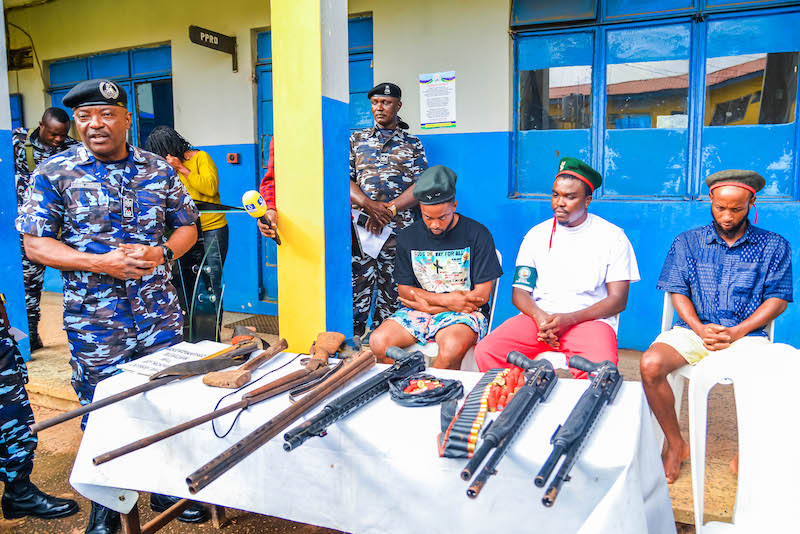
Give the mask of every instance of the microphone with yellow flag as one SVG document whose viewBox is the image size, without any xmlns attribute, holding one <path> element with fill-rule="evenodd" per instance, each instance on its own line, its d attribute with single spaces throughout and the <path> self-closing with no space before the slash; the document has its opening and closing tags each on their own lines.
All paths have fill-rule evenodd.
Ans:
<svg viewBox="0 0 800 534">
<path fill-rule="evenodd" d="M 273 228 L 271 223 L 266 216 L 266 212 L 267 210 L 265 202 L 262 196 L 258 191 L 250 190 L 243 194 L 242 201 L 244 208 L 250 216 L 259 220 L 264 224 L 271 229 Z M 277 245 L 281 244 L 280 238 L 277 234 L 277 229 L 276 229 L 276 234 L 273 239 Z"/>
</svg>

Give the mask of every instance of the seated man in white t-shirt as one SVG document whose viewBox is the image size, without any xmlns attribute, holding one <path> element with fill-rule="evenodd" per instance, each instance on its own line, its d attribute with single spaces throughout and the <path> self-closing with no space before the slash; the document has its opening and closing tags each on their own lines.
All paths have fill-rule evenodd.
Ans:
<svg viewBox="0 0 800 534">
<path fill-rule="evenodd" d="M 542 352 L 555 350 L 564 353 L 568 359 L 575 353 L 593 362 L 618 361 L 616 336 L 619 313 L 626 307 L 630 282 L 639 281 L 638 268 L 633 249 L 624 232 L 618 227 L 587 211 L 594 190 L 602 184 L 601 174 L 576 158 L 566 157 L 561 160 L 553 186 L 551 203 L 555 216 L 531 229 L 524 239 L 517 257 L 512 302 L 522 313 L 506 321 L 482 340 L 475 348 L 475 358 L 480 371 L 507 366 L 506 355 L 514 349 L 533 359 Z M 585 378 L 587 373 L 570 368 L 574 378 Z"/>
</svg>

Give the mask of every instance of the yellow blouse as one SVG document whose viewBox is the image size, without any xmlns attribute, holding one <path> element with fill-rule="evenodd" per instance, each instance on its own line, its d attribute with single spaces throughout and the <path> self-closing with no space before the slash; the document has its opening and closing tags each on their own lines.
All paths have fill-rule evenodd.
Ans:
<svg viewBox="0 0 800 534">
<path fill-rule="evenodd" d="M 204 151 L 200 151 L 189 159 L 183 162 L 185 167 L 191 172 L 188 177 L 178 173 L 187 191 L 193 200 L 216 203 L 220 203 L 219 183 L 218 172 L 215 164 L 209 154 Z M 224 213 L 207 213 L 200 216 L 202 231 L 214 230 L 224 227 L 227 223 Z"/>
</svg>

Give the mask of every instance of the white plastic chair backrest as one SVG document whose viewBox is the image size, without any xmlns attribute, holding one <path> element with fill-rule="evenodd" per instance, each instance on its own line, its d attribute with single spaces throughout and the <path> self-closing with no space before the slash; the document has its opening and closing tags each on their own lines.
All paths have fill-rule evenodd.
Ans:
<svg viewBox="0 0 800 534">
<path fill-rule="evenodd" d="M 661 332 L 667 331 L 672 328 L 675 312 L 671 297 L 672 293 L 665 292 L 662 310 Z M 774 342 L 775 321 L 773 320 L 766 325 L 765 329 L 768 339 Z"/>
<path fill-rule="evenodd" d="M 496 278 L 492 283 L 492 286 L 490 296 L 490 312 L 488 326 L 488 333 L 492 330 L 495 312 L 495 308 L 498 292 L 500 278 Z M 496 248 L 496 253 L 498 261 L 502 269 L 503 262 L 502 259 L 502 255 L 500 251 Z"/>
<path fill-rule="evenodd" d="M 694 407 L 690 417 L 690 445 L 692 449 L 692 479 L 696 532 L 700 534 L 731 529 L 740 532 L 789 532 L 796 521 L 797 484 L 800 479 L 800 461 L 797 456 L 798 433 L 793 421 L 787 420 L 786 416 L 797 404 L 795 393 L 796 381 L 795 374 L 787 371 L 794 368 L 800 360 L 800 351 L 784 344 L 772 344 L 760 349 L 758 354 L 741 351 L 732 352 L 724 358 L 705 358 L 695 366 L 689 392 Z M 708 394 L 712 387 L 725 378 L 733 381 L 738 422 L 739 468 L 736 500 L 732 525 L 713 523 L 703 526 L 707 413 Z"/>
</svg>

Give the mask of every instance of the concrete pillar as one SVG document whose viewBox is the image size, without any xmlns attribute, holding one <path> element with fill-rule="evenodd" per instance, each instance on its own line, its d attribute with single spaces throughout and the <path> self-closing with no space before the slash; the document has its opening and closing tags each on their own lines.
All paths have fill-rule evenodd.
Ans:
<svg viewBox="0 0 800 534">
<path fill-rule="evenodd" d="M 28 330 L 21 262 L 21 256 L 19 252 L 19 234 L 14 227 L 14 222 L 17 215 L 16 193 L 11 135 L 11 123 L 4 14 L 0 14 L 0 174 L 3 178 L 0 185 L 0 242 L 4 243 L 5 254 L 0 255 L 0 293 L 4 294 L 6 300 L 5 304 L 11 326 L 15 327 L 27 334 Z M 27 339 L 20 344 L 20 348 L 26 360 L 30 359 L 29 343 Z"/>
<path fill-rule="evenodd" d="M 319 331 L 330 330 L 352 335 L 352 289 L 350 259 L 349 171 L 348 162 L 349 113 L 347 0 L 271 0 L 271 30 L 273 54 L 273 97 L 275 145 L 276 195 L 282 244 L 278 249 L 278 302 L 280 335 L 288 340 L 290 350 L 298 352 L 307 350 Z"/>
</svg>

